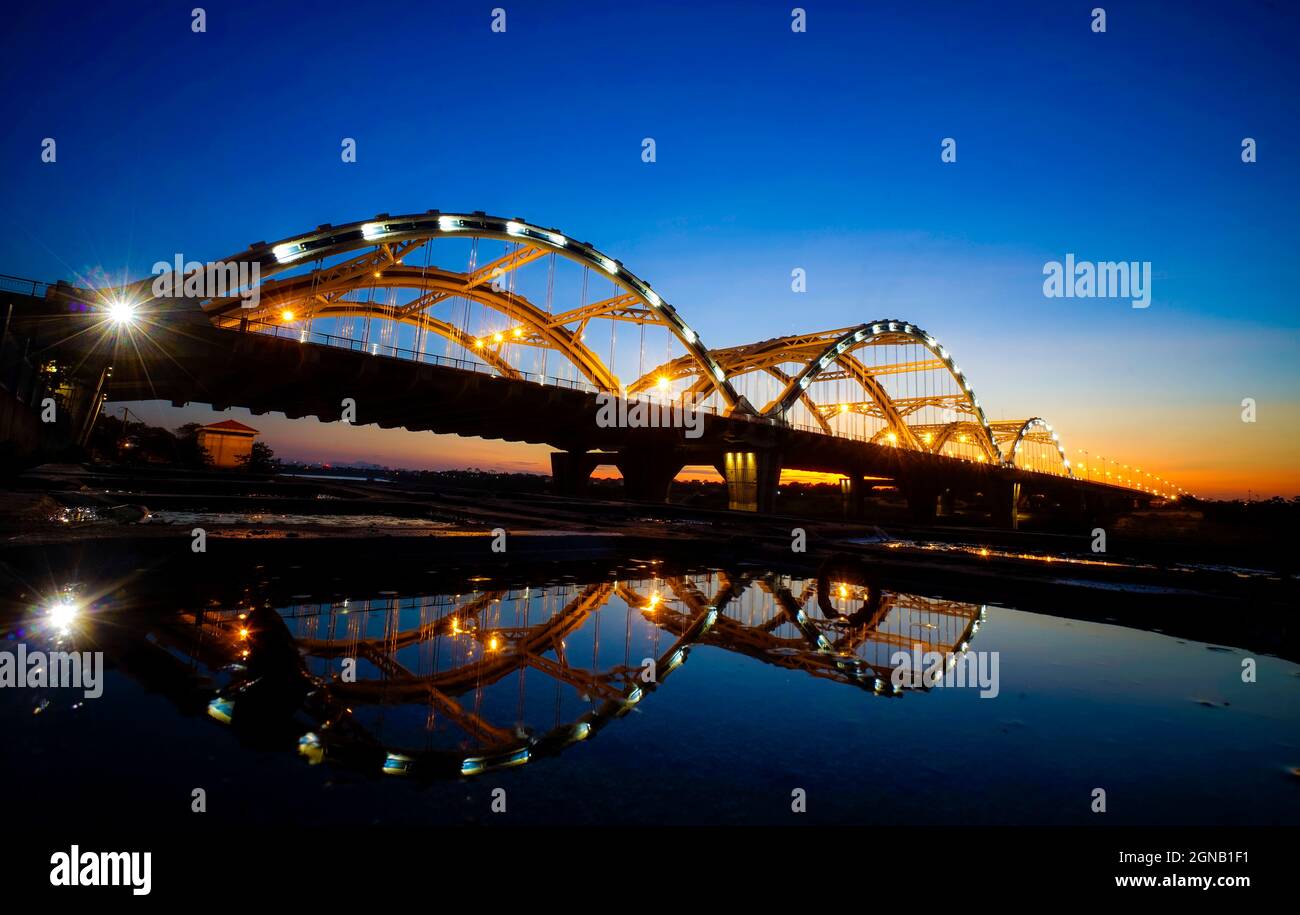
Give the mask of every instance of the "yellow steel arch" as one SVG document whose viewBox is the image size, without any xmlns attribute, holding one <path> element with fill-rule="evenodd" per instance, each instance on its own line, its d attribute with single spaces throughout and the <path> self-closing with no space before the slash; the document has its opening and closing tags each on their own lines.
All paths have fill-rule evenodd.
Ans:
<svg viewBox="0 0 1300 915">
<path fill-rule="evenodd" d="M 436 268 L 397 265 L 347 281 L 334 280 L 322 283 L 310 273 L 264 284 L 259 307 L 217 319 L 227 325 L 242 319 L 281 324 L 280 311 L 290 309 L 296 321 L 316 317 L 358 316 L 389 319 L 422 327 L 454 342 L 510 376 L 518 377 L 520 373 L 506 362 L 492 342 L 469 336 L 453 326 L 424 314 L 424 309 L 440 298 L 463 297 L 477 302 L 528 329 L 537 344 L 556 350 L 566 357 L 600 390 L 617 392 L 620 383 L 600 358 L 582 342 L 579 335 L 556 323 L 552 315 L 518 294 L 501 291 L 488 285 L 474 285 L 466 275 Z M 381 302 L 360 302 L 339 297 L 349 291 L 371 288 L 401 288 L 421 290 L 424 294 L 412 302 L 393 308 Z"/>
<path fill-rule="evenodd" d="M 260 242 L 225 260 L 224 264 L 257 263 L 263 279 L 308 263 L 363 249 L 374 250 L 316 273 L 317 280 L 349 282 L 364 278 L 366 272 L 384 272 L 398 266 L 404 255 L 433 239 L 449 237 L 490 238 L 520 244 L 518 251 L 471 275 L 475 286 L 489 285 L 492 280 L 527 261 L 551 253 L 605 273 L 613 283 L 644 306 L 656 323 L 667 328 L 679 341 L 729 409 L 753 413 L 753 407 L 737 393 L 720 366 L 692 328 L 647 282 L 592 246 L 555 231 L 517 220 L 492 216 L 482 213 L 462 214 L 431 212 L 393 217 L 386 214 L 341 226 L 322 225 L 316 231 L 274 243 Z M 229 321 L 239 307 L 239 300 L 227 299 L 209 303 L 205 309 L 215 321 Z M 609 379 L 613 374 L 607 367 L 603 374 Z"/>
<path fill-rule="evenodd" d="M 1051 424 L 1041 417 L 1034 417 L 1025 421 L 1019 429 L 1007 455 L 1006 464 L 1013 464 L 1022 444 L 1026 440 L 1032 429 L 1036 427 L 1044 429 L 1050 437 L 1051 443 L 1055 448 L 1067 475 L 1074 476 L 1074 472 L 1065 450 Z"/>
<path fill-rule="evenodd" d="M 819 374 L 832 365 L 838 365 L 852 371 L 852 363 L 847 362 L 854 349 L 883 340 L 897 338 L 920 344 L 936 356 L 956 381 L 960 391 L 972 410 L 979 433 L 977 440 L 992 462 L 1003 463 L 1003 458 L 981 405 L 964 374 L 956 365 L 950 353 L 931 335 L 909 322 L 892 319 L 885 319 L 850 328 L 826 346 L 816 358 L 809 360 L 805 367 L 762 412 L 769 417 L 782 418 Z M 927 450 L 916 438 L 887 394 L 864 368 L 858 379 L 884 413 L 900 440 L 916 450 Z"/>
</svg>

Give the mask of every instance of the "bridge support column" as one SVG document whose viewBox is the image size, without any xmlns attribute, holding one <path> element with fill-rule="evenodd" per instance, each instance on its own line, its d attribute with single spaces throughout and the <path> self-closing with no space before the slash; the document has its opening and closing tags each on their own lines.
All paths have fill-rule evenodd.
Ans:
<svg viewBox="0 0 1300 915">
<path fill-rule="evenodd" d="M 910 514 L 913 520 L 920 523 L 929 523 L 934 521 L 937 513 L 941 488 L 931 483 L 912 482 L 903 484 Z"/>
<path fill-rule="evenodd" d="M 1018 508 L 1021 497 L 1021 484 L 1017 481 L 995 481 L 990 485 L 988 497 L 990 505 L 992 523 L 1000 527 L 1012 530 L 1018 529 Z"/>
<path fill-rule="evenodd" d="M 1109 528 L 1114 524 L 1120 514 L 1112 499 L 1100 494 L 1087 494 L 1085 498 L 1084 514 L 1087 522 Z"/>
<path fill-rule="evenodd" d="M 727 483 L 730 509 L 736 511 L 769 512 L 773 510 L 782 467 L 780 456 L 772 452 L 737 451 L 724 453 L 723 463 L 719 468 Z"/>
<path fill-rule="evenodd" d="M 861 520 L 865 515 L 865 497 L 869 487 L 862 474 L 855 471 L 847 475 L 841 482 L 841 487 L 843 514 L 846 519 L 853 520 Z"/>
<path fill-rule="evenodd" d="M 951 489 L 945 489 L 939 493 L 937 499 L 936 516 L 947 518 L 953 516 L 955 509 L 955 495 Z"/>
<path fill-rule="evenodd" d="M 616 463 L 623 477 L 625 498 L 636 501 L 667 502 L 671 483 L 684 465 L 683 460 L 671 452 L 649 450 L 645 452 L 623 452 Z"/>
<path fill-rule="evenodd" d="M 587 495 L 589 487 L 590 477 L 599 460 L 597 456 L 583 452 L 555 452 L 551 454 L 552 478 L 552 492 L 557 495 L 579 498 Z"/>
</svg>

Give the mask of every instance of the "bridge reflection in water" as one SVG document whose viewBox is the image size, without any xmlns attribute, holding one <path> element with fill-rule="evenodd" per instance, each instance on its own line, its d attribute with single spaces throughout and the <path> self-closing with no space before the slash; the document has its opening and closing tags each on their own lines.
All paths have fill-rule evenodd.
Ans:
<svg viewBox="0 0 1300 915">
<path fill-rule="evenodd" d="M 203 666 L 221 685 L 208 701 L 208 714 L 258 745 L 296 750 L 314 764 L 323 761 L 364 771 L 429 779 L 472 775 L 560 753 L 573 744 L 590 739 L 635 708 L 652 705 L 653 696 L 703 647 L 720 649 L 881 696 L 899 696 L 912 689 L 890 682 L 896 652 L 964 652 L 984 616 L 981 605 L 891 592 L 863 584 L 724 572 L 656 577 L 653 563 L 646 563 L 643 578 L 498 589 L 487 583 L 467 593 L 400 596 L 295 605 L 275 610 L 250 604 L 176 615 L 153 630 L 157 642 Z"/>
</svg>

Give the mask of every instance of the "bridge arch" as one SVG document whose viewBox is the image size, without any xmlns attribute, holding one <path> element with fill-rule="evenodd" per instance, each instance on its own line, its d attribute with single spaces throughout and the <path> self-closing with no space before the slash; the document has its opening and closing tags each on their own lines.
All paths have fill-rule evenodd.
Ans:
<svg viewBox="0 0 1300 915">
<path fill-rule="evenodd" d="M 998 465 L 1005 461 L 991 424 L 969 382 L 951 354 L 933 336 L 910 322 L 886 319 L 844 329 L 775 339 L 714 351 L 713 356 L 733 380 L 749 373 L 764 373 L 780 382 L 780 391 L 759 413 L 777 420 L 785 420 L 795 403 L 803 403 L 824 432 L 832 432 L 826 417 L 810 396 L 812 382 L 832 370 L 852 380 L 864 390 L 885 424 L 871 441 L 888 437 L 892 443 L 915 450 L 939 453 L 953 435 L 970 436 L 982 459 Z M 927 365 L 903 366 L 909 370 L 940 369 L 955 381 L 956 391 L 947 407 L 970 417 L 931 428 L 913 426 L 907 418 L 921 405 L 897 402 L 876 376 L 876 367 L 865 364 L 854 352 L 860 348 L 891 343 L 920 344 L 934 357 Z M 648 389 L 659 379 L 696 378 L 688 393 L 701 393 L 707 385 L 687 359 L 676 359 L 645 374 L 629 387 L 630 394 Z M 787 364 L 802 365 L 800 370 L 789 373 L 780 367 Z"/>
<path fill-rule="evenodd" d="M 885 340 L 905 340 L 920 344 L 937 357 L 955 381 L 974 418 L 973 426 L 977 431 L 977 442 L 991 462 L 1001 463 L 1003 458 L 983 409 L 968 380 L 947 350 L 930 334 L 910 322 L 892 319 L 885 319 L 859 325 L 847 330 L 832 341 L 793 378 L 779 396 L 763 410 L 764 415 L 781 419 L 818 376 L 830 366 L 836 365 L 854 375 L 885 416 L 888 429 L 900 443 L 917 450 L 932 450 L 919 440 L 890 396 L 858 360 L 852 358 L 853 350 Z"/>
<path fill-rule="evenodd" d="M 1044 430 L 1055 449 L 1062 463 L 1066 476 L 1074 476 L 1074 471 L 1057 434 L 1049 422 L 1040 417 L 1033 417 L 1025 421 L 1020 427 L 1008 451 L 1006 464 L 1013 465 L 1021 447 L 1035 429 L 1040 429 Z"/>
<path fill-rule="evenodd" d="M 298 275 L 263 285 L 262 300 L 256 309 L 242 309 L 238 318 L 273 324 L 285 323 L 280 315 L 284 308 L 292 311 L 295 322 L 317 317 L 359 317 L 392 320 L 426 330 L 452 342 L 510 378 L 522 375 L 501 353 L 502 344 L 521 342 L 538 343 L 563 354 L 598 390 L 618 391 L 619 380 L 597 355 L 581 341 L 581 337 L 555 321 L 553 316 L 518 293 L 502 291 L 487 285 L 470 285 L 465 274 L 435 268 L 395 265 L 364 278 L 364 283 L 323 284 L 311 274 Z M 522 338 L 512 335 L 496 341 L 490 336 L 472 336 L 453 324 L 436 319 L 425 310 L 437 301 L 452 297 L 464 297 L 496 312 L 525 332 Z M 339 297 L 357 288 L 418 290 L 423 294 L 410 303 L 395 308 L 381 302 L 356 300 Z"/>
<path fill-rule="evenodd" d="M 528 262 L 551 253 L 599 272 L 624 292 L 622 296 L 587 307 L 582 315 L 568 315 L 573 322 L 601 315 L 600 308 L 615 309 L 635 305 L 642 309 L 643 321 L 668 328 L 729 411 L 753 412 L 752 406 L 738 394 L 704 342 L 671 305 L 645 281 L 611 257 L 556 230 L 482 213 L 459 214 L 436 211 L 392 217 L 385 214 L 340 226 L 323 225 L 313 232 L 270 243 L 258 242 L 223 263 L 256 263 L 263 279 L 327 258 L 362 250 L 365 254 L 306 274 L 311 289 L 366 288 L 395 270 L 399 279 L 411 279 L 420 269 L 401 270 L 405 255 L 438 238 L 487 238 L 518 245 L 511 253 L 467 275 L 441 271 L 444 284 L 459 281 L 462 289 L 455 294 L 482 301 L 520 320 L 570 358 L 597 387 L 611 391 L 619 386 L 614 373 L 567 331 L 554 325 L 554 317 L 508 293 L 492 298 L 491 282 Z M 236 297 L 208 300 L 203 309 L 214 322 L 228 326 L 238 321 L 241 302 Z M 288 280 L 277 288 L 293 288 Z"/>
</svg>

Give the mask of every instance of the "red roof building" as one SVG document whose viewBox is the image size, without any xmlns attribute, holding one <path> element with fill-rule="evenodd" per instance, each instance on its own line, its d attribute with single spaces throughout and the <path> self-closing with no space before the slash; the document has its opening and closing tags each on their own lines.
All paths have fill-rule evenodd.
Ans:
<svg viewBox="0 0 1300 915">
<path fill-rule="evenodd" d="M 235 420 L 226 420 L 201 427 L 198 431 L 198 442 L 211 456 L 213 466 L 220 468 L 236 468 L 246 461 L 251 453 L 252 444 L 259 431 Z"/>
</svg>

